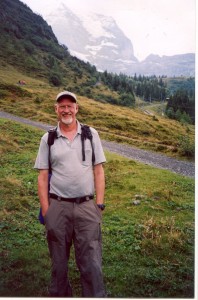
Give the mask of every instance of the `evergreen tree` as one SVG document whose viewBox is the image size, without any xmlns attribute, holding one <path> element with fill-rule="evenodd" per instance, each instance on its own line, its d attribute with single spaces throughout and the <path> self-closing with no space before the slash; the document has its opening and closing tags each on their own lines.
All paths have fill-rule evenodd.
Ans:
<svg viewBox="0 0 198 300">
<path fill-rule="evenodd" d="M 194 124 L 194 108 L 195 104 L 192 98 L 192 101 L 189 99 L 187 91 L 181 90 L 177 90 L 176 93 L 169 98 L 166 108 L 166 113 L 168 117 L 173 118 L 174 118 L 181 121 L 182 120 L 189 123 L 193 122 Z M 172 109 L 174 113 L 171 116 L 170 113 L 170 109 Z"/>
</svg>

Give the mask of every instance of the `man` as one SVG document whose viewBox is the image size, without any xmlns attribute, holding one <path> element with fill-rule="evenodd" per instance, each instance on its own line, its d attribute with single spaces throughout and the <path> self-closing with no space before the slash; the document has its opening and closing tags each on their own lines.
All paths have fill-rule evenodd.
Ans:
<svg viewBox="0 0 198 300">
<path fill-rule="evenodd" d="M 90 128 L 93 139 L 93 150 L 89 139 L 84 140 L 84 150 L 85 160 L 82 159 L 82 143 L 81 139 L 82 131 L 82 127 L 76 118 L 78 111 L 78 107 L 76 95 L 67 91 L 63 91 L 57 95 L 56 99 L 55 110 L 58 116 L 57 137 L 50 149 L 50 160 L 52 172 L 50 183 L 50 193 L 48 193 L 49 156 L 48 133 L 45 133 L 41 140 L 40 146 L 34 167 L 39 170 L 38 181 L 38 193 L 47 232 L 47 237 L 50 254 L 52 262 L 52 269 L 51 284 L 49 290 L 51 296 L 56 297 L 72 297 L 72 291 L 68 277 L 68 263 L 72 242 L 74 245 L 76 262 L 80 272 L 83 297 L 105 297 L 105 292 L 103 282 L 102 269 L 101 240 L 101 223 L 104 198 L 105 182 L 103 163 L 106 161 L 99 136 L 95 129 Z M 94 165 L 92 162 L 92 152 L 94 149 L 95 159 Z M 92 199 L 95 193 L 95 200 Z"/>
</svg>

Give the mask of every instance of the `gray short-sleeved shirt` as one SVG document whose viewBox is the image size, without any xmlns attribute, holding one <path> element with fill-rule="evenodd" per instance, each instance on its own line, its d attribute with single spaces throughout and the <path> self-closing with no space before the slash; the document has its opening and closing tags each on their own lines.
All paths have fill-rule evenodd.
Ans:
<svg viewBox="0 0 198 300">
<path fill-rule="evenodd" d="M 58 124 L 57 132 L 58 138 L 54 142 L 50 149 L 51 157 L 52 176 L 50 183 L 50 192 L 60 196 L 68 198 L 79 197 L 87 195 L 94 194 L 94 181 L 92 161 L 92 150 L 90 140 L 86 139 L 85 142 L 85 161 L 82 160 L 81 124 L 77 121 L 78 126 L 76 135 L 72 142 L 71 142 L 62 134 Z M 41 139 L 40 145 L 34 168 L 39 170 L 44 169 L 49 169 L 48 157 L 49 151 L 49 147 L 47 143 L 48 133 L 45 133 Z M 93 144 L 95 156 L 95 165 L 106 162 L 105 157 L 99 136 L 96 130 L 90 127 L 93 138 Z"/>
</svg>

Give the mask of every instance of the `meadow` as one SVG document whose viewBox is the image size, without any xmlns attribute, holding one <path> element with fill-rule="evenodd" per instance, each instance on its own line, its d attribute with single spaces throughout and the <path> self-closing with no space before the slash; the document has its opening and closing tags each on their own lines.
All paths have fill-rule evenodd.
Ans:
<svg viewBox="0 0 198 300">
<path fill-rule="evenodd" d="M 194 179 L 181 176 L 168 171 L 158 169 L 106 152 L 107 161 L 105 165 L 106 191 L 105 199 L 106 209 L 103 215 L 103 262 L 104 278 L 108 297 L 143 298 L 153 297 L 162 298 L 194 298 L 194 227 L 195 223 L 194 200 Z M 37 194 L 37 173 L 33 168 L 35 158 L 43 131 L 35 128 L 7 120 L 1 119 L 0 156 L 1 216 L 1 278 L 2 282 L 0 293 L 1 297 L 48 297 L 47 288 L 50 278 L 50 261 L 45 236 L 45 229 L 37 220 L 39 205 Z M 79 274 L 74 261 L 74 254 L 72 251 L 69 268 L 70 277 L 75 297 L 80 297 L 80 283 Z M 17 112 L 18 102 L 16 106 L 12 106 Z M 27 117 L 27 106 L 24 111 Z M 16 96 L 17 101 L 21 98 Z M 31 113 L 32 119 L 35 114 Z"/>
<path fill-rule="evenodd" d="M 181 123 L 175 120 L 170 120 L 162 115 L 165 106 L 159 102 L 151 105 L 142 102 L 136 96 L 136 108 L 131 108 L 123 107 L 106 103 L 101 96 L 99 101 L 82 96 L 78 96 L 79 110 L 78 117 L 79 121 L 94 127 L 99 131 L 101 138 L 108 140 L 135 146 L 140 148 L 157 152 L 163 153 L 169 156 L 187 160 L 194 160 L 195 134 L 195 126 Z M 40 121 L 52 125 L 56 125 L 56 116 L 54 112 L 54 104 L 56 95 L 61 91 L 69 87 L 51 87 L 44 78 L 40 79 L 27 76 L 10 66 L 0 66 L 0 109 L 13 114 L 36 121 Z M 102 85 L 96 87 L 98 95 L 107 93 Z M 25 87 L 17 85 L 18 80 L 22 78 L 26 83 Z M 109 95 L 115 93 L 109 90 Z M 148 110 L 151 114 L 147 114 Z"/>
</svg>

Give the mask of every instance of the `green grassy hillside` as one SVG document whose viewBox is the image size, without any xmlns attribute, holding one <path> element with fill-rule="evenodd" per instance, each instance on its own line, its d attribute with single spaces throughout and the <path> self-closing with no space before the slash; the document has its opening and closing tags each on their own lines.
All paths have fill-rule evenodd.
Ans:
<svg viewBox="0 0 198 300">
<path fill-rule="evenodd" d="M 124 143 L 142 148 L 161 152 L 171 156 L 183 158 L 187 159 L 192 158 L 194 150 L 194 125 L 184 125 L 174 120 L 168 119 L 157 114 L 153 115 L 148 115 L 144 110 L 137 108 L 126 108 L 96 101 L 86 97 L 78 96 L 79 102 L 79 120 L 95 127 L 99 132 L 103 139 L 111 140 Z M 0 109 L 13 114 L 34 120 L 40 121 L 54 125 L 56 124 L 56 116 L 54 112 L 54 100 L 57 94 L 64 87 L 52 87 L 47 81 L 30 77 L 19 72 L 15 68 L 11 67 L 0 67 Z M 20 78 L 26 81 L 26 85 L 20 87 L 17 83 Z M 102 93 L 103 87 L 98 87 Z M 191 148 L 191 152 L 185 151 Z"/>
<path fill-rule="evenodd" d="M 15 69 L 22 74 L 24 78 L 27 76 L 34 78 L 40 79 L 51 84 L 53 86 L 57 86 L 66 87 L 82 95 L 90 94 L 95 97 L 98 96 L 97 84 L 100 80 L 100 73 L 96 71 L 96 67 L 82 61 L 75 57 L 71 56 L 66 46 L 59 44 L 51 28 L 41 16 L 33 13 L 31 9 L 19 0 L 6 0 L 0 2 L 0 66 L 7 68 L 14 66 Z M 100 92 L 104 92 L 104 97 L 115 102 L 119 100 L 121 96 L 117 92 L 113 93 L 110 92 L 108 86 L 103 83 Z"/>
<path fill-rule="evenodd" d="M 105 166 L 106 182 L 106 209 L 103 215 L 103 264 L 104 276 L 108 297 L 123 298 L 194 298 L 194 180 L 163 170 L 156 169 L 106 152 L 107 162 Z M 34 162 L 39 144 L 43 131 L 10 121 L 1 119 L 0 126 L 3 133 L 0 137 L 0 172 L 1 200 L 0 204 L 1 232 L 1 250 L 0 254 L 1 266 L 1 297 L 48 297 L 47 288 L 50 278 L 50 264 L 44 227 L 38 223 L 37 217 L 39 208 L 39 203 L 37 195 L 37 173 L 33 168 Z M 80 297 L 80 279 L 74 260 L 73 250 L 69 266 L 71 281 L 74 288 L 74 297 Z M 138 200 L 139 206 L 133 203 Z"/>
</svg>

